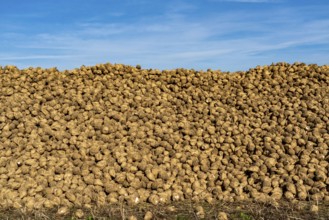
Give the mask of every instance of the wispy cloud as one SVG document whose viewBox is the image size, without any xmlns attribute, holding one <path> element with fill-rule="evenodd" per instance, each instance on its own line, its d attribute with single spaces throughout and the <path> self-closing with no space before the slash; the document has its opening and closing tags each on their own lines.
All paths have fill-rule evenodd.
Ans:
<svg viewBox="0 0 329 220">
<path fill-rule="evenodd" d="M 0 60 L 7 61 L 24 60 L 34 60 L 39 59 L 37 60 L 46 59 L 64 59 L 76 57 L 76 55 L 35 55 L 17 56 L 8 56 L 0 55 Z"/>
</svg>

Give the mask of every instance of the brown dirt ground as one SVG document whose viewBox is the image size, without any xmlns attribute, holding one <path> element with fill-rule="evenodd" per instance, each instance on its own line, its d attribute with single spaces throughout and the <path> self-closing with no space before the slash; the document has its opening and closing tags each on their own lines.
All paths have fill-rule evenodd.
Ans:
<svg viewBox="0 0 329 220">
<path fill-rule="evenodd" d="M 281 201 L 277 203 L 269 202 L 265 203 L 259 202 L 237 202 L 231 203 L 225 202 L 221 202 L 211 205 L 206 203 L 196 204 L 188 201 L 186 202 L 174 203 L 164 206 L 159 205 L 155 206 L 148 204 L 141 204 L 133 207 L 122 204 L 121 205 L 105 207 L 100 207 L 92 209 L 83 209 L 85 215 L 79 219 L 91 220 L 128 219 L 132 215 L 139 219 L 143 219 L 146 212 L 150 210 L 153 214 L 153 219 L 183 220 L 192 219 L 201 219 L 195 212 L 193 207 L 197 205 L 203 206 L 206 215 L 204 219 L 218 219 L 217 215 L 220 212 L 226 212 L 228 219 L 239 220 L 294 220 L 329 220 L 329 202 L 320 202 L 316 204 L 316 202 L 295 202 Z M 19 209 L 0 210 L 0 219 L 45 220 L 53 219 L 74 220 L 78 219 L 74 214 L 77 208 L 71 209 L 66 215 L 58 215 L 57 209 L 28 212 L 26 212 L 22 209 L 18 210 Z M 313 212 L 309 210 L 312 205 L 316 205 L 320 208 L 318 212 Z"/>
</svg>

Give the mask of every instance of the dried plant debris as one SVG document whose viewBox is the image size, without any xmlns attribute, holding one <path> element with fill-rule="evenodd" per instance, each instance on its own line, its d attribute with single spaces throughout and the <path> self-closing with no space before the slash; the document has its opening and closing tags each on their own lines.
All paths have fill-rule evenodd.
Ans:
<svg viewBox="0 0 329 220">
<path fill-rule="evenodd" d="M 146 69 L 118 64 L 103 64 L 61 72 L 56 69 L 29 68 L 20 70 L 13 66 L 0 67 L 0 207 L 23 208 L 30 210 L 58 208 L 58 215 L 66 214 L 71 207 L 90 208 L 94 205 L 99 207 L 109 204 L 125 203 L 133 206 L 143 202 L 157 205 L 180 201 L 206 202 L 213 203 L 217 201 L 235 202 L 251 200 L 261 202 L 285 200 L 314 201 L 329 201 L 329 66 L 308 65 L 301 63 L 277 63 L 267 66 L 258 66 L 245 72 L 198 71 L 184 69 L 166 70 Z M 193 210 L 200 219 L 206 214 L 201 206 Z M 75 214 L 78 218 L 85 215 L 80 209 Z M 145 214 L 145 219 L 153 218 L 150 213 Z M 220 219 L 225 219 L 225 213 L 219 213 Z"/>
</svg>

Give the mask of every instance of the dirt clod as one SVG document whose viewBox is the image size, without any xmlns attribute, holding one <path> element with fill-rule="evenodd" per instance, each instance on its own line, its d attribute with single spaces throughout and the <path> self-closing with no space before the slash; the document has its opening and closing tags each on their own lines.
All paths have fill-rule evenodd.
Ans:
<svg viewBox="0 0 329 220">
<path fill-rule="evenodd" d="M 219 212 L 217 216 L 217 219 L 220 220 L 228 220 L 228 216 L 227 213 L 223 212 Z"/>
<path fill-rule="evenodd" d="M 316 205 L 311 205 L 310 210 L 311 212 L 315 212 L 315 213 L 319 211 L 319 207 Z"/>
<path fill-rule="evenodd" d="M 84 213 L 83 210 L 79 209 L 78 208 L 75 212 L 75 216 L 80 219 L 84 217 Z"/>
<path fill-rule="evenodd" d="M 153 213 L 149 211 L 147 211 L 144 216 L 144 220 L 152 220 L 153 218 Z"/>
<path fill-rule="evenodd" d="M 63 206 L 65 207 L 60 207 L 57 212 L 58 215 L 64 216 L 64 215 L 68 214 L 69 210 L 68 207 L 67 207 Z"/>
</svg>

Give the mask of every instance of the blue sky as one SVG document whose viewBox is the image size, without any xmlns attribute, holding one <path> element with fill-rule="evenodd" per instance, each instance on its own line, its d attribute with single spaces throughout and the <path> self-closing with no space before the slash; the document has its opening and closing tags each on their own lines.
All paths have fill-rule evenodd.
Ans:
<svg viewBox="0 0 329 220">
<path fill-rule="evenodd" d="M 292 63 L 296 61 L 308 63 L 329 64 L 329 0 L 167 0 L 46 0 L 7 0 L 1 2 L 0 25 L 0 65 L 15 65 L 21 68 L 40 66 L 46 68 L 55 66 L 61 70 L 78 68 L 82 65 L 94 65 L 98 63 L 121 63 L 131 65 L 139 64 L 144 68 L 166 69 L 181 68 L 204 70 L 210 68 L 215 70 L 230 71 L 247 70 L 258 65 L 264 65 L 283 61 Z"/>
</svg>

